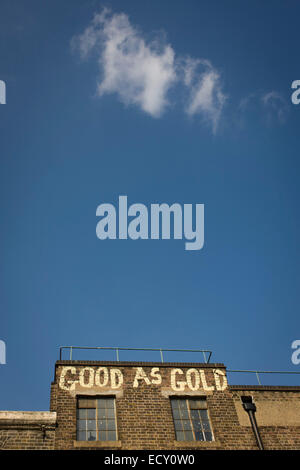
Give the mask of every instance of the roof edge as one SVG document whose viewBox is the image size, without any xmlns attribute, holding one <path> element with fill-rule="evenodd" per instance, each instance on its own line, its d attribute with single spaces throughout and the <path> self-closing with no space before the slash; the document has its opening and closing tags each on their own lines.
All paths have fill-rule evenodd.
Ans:
<svg viewBox="0 0 300 470">
<path fill-rule="evenodd" d="M 141 366 L 170 367 L 190 367 L 213 368 L 222 368 L 226 369 L 226 366 L 222 363 L 206 363 L 184 362 L 164 362 L 142 361 L 105 361 L 83 360 L 57 360 L 54 366 L 65 365 L 111 365 L 116 366 L 116 365 L 125 367 L 128 366 Z"/>
<path fill-rule="evenodd" d="M 300 386 L 293 386 L 273 385 L 230 385 L 227 387 L 231 390 L 242 391 L 287 391 L 287 392 L 291 391 L 300 392 Z"/>
</svg>

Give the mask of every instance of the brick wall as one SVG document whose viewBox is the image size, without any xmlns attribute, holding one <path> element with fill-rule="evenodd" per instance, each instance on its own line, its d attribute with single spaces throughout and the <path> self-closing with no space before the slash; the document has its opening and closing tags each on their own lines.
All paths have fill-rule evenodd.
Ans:
<svg viewBox="0 0 300 470">
<path fill-rule="evenodd" d="M 232 395 L 237 412 L 240 426 L 248 440 L 252 433 L 249 418 L 241 406 L 241 395 L 251 396 L 257 408 L 256 417 L 264 448 L 271 450 L 281 449 L 282 450 L 300 450 L 300 387 L 273 387 L 269 386 L 263 387 L 251 387 L 231 386 Z"/>
<path fill-rule="evenodd" d="M 251 396 L 257 408 L 256 416 L 262 440 L 266 449 L 300 449 L 300 387 L 231 386 L 227 384 L 226 369 L 223 364 L 112 362 L 71 361 L 58 361 L 55 366 L 55 378 L 51 386 L 50 412 L 0 412 L 0 448 L 9 449 L 124 449 L 168 450 L 195 449 L 258 449 L 248 415 L 244 410 L 241 401 L 241 396 Z M 100 441 L 85 442 L 76 440 L 76 406 L 78 397 L 97 397 L 114 396 L 116 400 L 118 441 Z M 214 437 L 212 442 L 188 442 L 176 441 L 170 397 L 206 397 L 210 421 Z"/>
<path fill-rule="evenodd" d="M 173 363 L 163 364 L 159 363 L 75 362 L 63 361 L 56 364 L 56 378 L 53 391 L 56 395 L 56 406 L 58 426 L 56 434 L 56 447 L 60 449 L 87 448 L 154 449 L 257 449 L 257 444 L 247 415 L 242 406 L 240 396 L 244 394 L 253 396 L 255 402 L 259 402 L 257 416 L 260 425 L 260 415 L 264 407 L 263 403 L 273 403 L 272 416 L 275 409 L 289 401 L 292 407 L 300 402 L 300 387 L 277 387 L 273 390 L 266 391 L 264 387 L 256 387 L 256 390 L 241 390 L 226 385 L 225 368 L 223 364 L 199 364 Z M 115 442 L 100 442 L 86 443 L 76 442 L 76 397 L 87 396 L 112 395 L 116 397 L 118 432 L 119 440 Z M 214 442 L 176 442 L 170 402 L 170 396 L 206 396 L 209 415 L 214 436 Z M 262 422 L 261 434 L 266 448 L 273 449 L 300 448 L 300 414 L 296 415 L 295 420 L 287 425 L 284 412 L 277 416 L 276 425 L 272 426 L 272 418 L 267 426 Z M 110 379 L 105 386 L 96 385 L 96 371 L 105 367 L 109 374 L 112 369 L 117 369 L 122 373 L 123 381 L 121 386 L 113 388 Z M 65 369 L 71 366 L 75 369 Z M 161 383 L 157 376 L 161 376 Z"/>
<path fill-rule="evenodd" d="M 49 450 L 54 449 L 55 445 L 56 413 L 44 412 L 29 412 L 7 411 L 0 411 L 0 449 L 3 450 L 41 450 Z"/>
<path fill-rule="evenodd" d="M 75 446 L 86 447 L 86 443 L 76 443 L 76 397 L 82 396 L 112 395 L 116 397 L 117 420 L 119 441 L 109 443 L 110 448 L 133 449 L 178 449 L 178 444 L 175 440 L 175 435 L 169 395 L 183 396 L 182 391 L 176 391 L 171 388 L 172 371 L 179 369 L 183 372 L 176 372 L 177 382 L 186 381 L 186 371 L 196 368 L 195 363 L 185 367 L 180 364 L 172 364 L 161 367 L 162 363 L 134 363 L 130 364 L 120 363 L 85 363 L 57 363 L 56 374 L 56 406 L 58 426 L 56 437 L 56 445 L 58 449 L 71 449 Z M 89 384 L 91 369 L 96 372 L 100 368 L 107 368 L 109 375 L 112 370 L 118 369 L 122 374 L 124 382 L 120 387 L 113 388 L 111 381 L 105 386 L 95 386 L 95 380 Z M 184 396 L 208 395 L 208 402 L 212 401 L 212 409 L 218 396 L 223 397 L 225 393 L 217 392 L 213 395 L 211 391 L 205 393 L 202 387 L 195 391 L 185 386 Z M 207 387 L 216 387 L 213 371 L 217 365 L 208 367 L 204 364 L 200 364 L 207 381 Z M 67 390 L 62 389 L 60 385 L 61 376 L 67 369 L 68 365 L 74 367 L 74 371 L 69 370 L 61 383 Z M 107 443 L 95 442 L 93 446 L 108 448 Z M 219 448 L 219 442 L 207 443 L 210 448 Z M 220 374 L 225 374 L 224 365 L 219 365 Z M 187 448 L 193 448 L 194 444 L 180 443 Z M 86 373 L 79 384 L 80 374 L 85 369 Z M 158 373 L 161 377 L 161 383 L 159 383 Z M 144 372 L 146 379 L 137 377 L 142 377 Z M 196 443 L 199 445 L 203 447 L 203 443 Z M 194 383 L 191 388 L 196 388 Z M 221 375 L 220 380 L 225 378 Z"/>
</svg>

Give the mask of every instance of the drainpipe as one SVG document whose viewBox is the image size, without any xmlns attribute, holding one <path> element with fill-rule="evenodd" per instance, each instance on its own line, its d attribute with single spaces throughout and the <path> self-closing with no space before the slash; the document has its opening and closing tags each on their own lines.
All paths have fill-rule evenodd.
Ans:
<svg viewBox="0 0 300 470">
<path fill-rule="evenodd" d="M 256 406 L 252 401 L 252 397 L 241 397 L 243 405 L 244 410 L 248 413 L 251 424 L 258 446 L 260 450 L 264 450 L 263 444 L 261 438 L 257 424 L 257 423 L 255 415 L 256 410 Z"/>
</svg>

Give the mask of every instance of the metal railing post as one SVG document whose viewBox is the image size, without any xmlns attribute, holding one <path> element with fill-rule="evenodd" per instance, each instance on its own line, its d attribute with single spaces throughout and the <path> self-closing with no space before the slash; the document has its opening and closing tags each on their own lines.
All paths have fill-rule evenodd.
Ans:
<svg viewBox="0 0 300 470">
<path fill-rule="evenodd" d="M 164 362 L 163 357 L 163 353 L 161 348 L 160 350 L 161 362 L 163 363 Z"/>
<path fill-rule="evenodd" d="M 256 371 L 256 375 L 258 382 L 259 385 L 261 385 L 261 383 L 258 371 Z"/>
</svg>

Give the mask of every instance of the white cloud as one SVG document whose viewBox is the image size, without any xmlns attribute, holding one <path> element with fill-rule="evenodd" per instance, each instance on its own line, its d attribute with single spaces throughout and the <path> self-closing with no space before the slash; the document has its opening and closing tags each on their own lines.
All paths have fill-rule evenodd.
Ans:
<svg viewBox="0 0 300 470">
<path fill-rule="evenodd" d="M 209 61 L 205 60 L 201 60 L 187 59 L 183 65 L 184 77 L 184 83 L 189 88 L 190 92 L 188 103 L 185 111 L 190 115 L 200 114 L 204 120 L 210 123 L 212 127 L 213 133 L 216 133 L 219 121 L 226 98 L 223 92 L 219 73 L 214 69 Z"/>
<path fill-rule="evenodd" d="M 261 99 L 264 106 L 268 114 L 268 120 L 272 119 L 274 115 L 280 123 L 284 123 L 286 121 L 288 112 L 288 106 L 286 101 L 279 93 L 275 91 L 271 91 L 263 95 Z"/>
<path fill-rule="evenodd" d="M 172 47 L 166 44 L 159 38 L 151 42 L 147 42 L 139 31 L 130 24 L 127 14 L 112 14 L 108 9 L 103 9 L 101 13 L 95 15 L 91 23 L 81 35 L 72 39 L 72 46 L 78 50 L 82 59 L 87 58 L 92 51 L 96 54 L 101 73 L 97 88 L 97 93 L 99 97 L 109 93 L 116 93 L 124 104 L 137 106 L 145 112 L 154 117 L 160 117 L 170 103 L 168 93 L 173 85 L 184 88 L 187 93 L 185 112 L 189 115 L 199 115 L 209 124 L 215 134 L 225 101 L 225 96 L 222 91 L 220 75 L 208 60 L 176 57 Z"/>
<path fill-rule="evenodd" d="M 289 110 L 287 102 L 284 98 L 279 92 L 275 91 L 268 92 L 255 92 L 251 93 L 247 96 L 241 99 L 238 108 L 239 114 L 240 112 L 239 118 L 244 120 L 244 116 L 249 115 L 249 113 L 257 113 L 257 115 L 261 114 L 266 124 L 271 125 L 278 123 L 278 122 L 282 124 L 286 122 L 288 115 Z"/>
<path fill-rule="evenodd" d="M 176 74 L 174 60 L 175 55 L 171 46 L 159 44 L 158 41 L 147 44 L 138 32 L 133 28 L 125 14 L 118 14 L 110 15 L 107 9 L 100 14 L 95 15 L 91 25 L 77 38 L 73 42 L 79 49 L 82 58 L 86 57 L 92 49 L 97 48 L 98 59 L 102 72 L 102 78 L 98 85 L 98 92 L 99 96 L 109 93 L 116 93 L 124 104 L 136 104 L 144 111 L 152 116 L 157 117 L 161 115 L 168 104 L 167 93 L 169 89 L 176 80 Z"/>
<path fill-rule="evenodd" d="M 101 13 L 95 14 L 93 19 L 81 35 L 73 38 L 71 42 L 73 48 L 77 49 L 82 59 L 86 59 L 93 51 L 95 55 L 99 66 L 100 74 L 97 85 L 97 95 L 101 97 L 106 94 L 116 94 L 125 105 L 134 105 L 153 117 L 160 117 L 171 102 L 169 90 L 176 85 L 176 94 L 172 93 L 172 99 L 180 101 L 184 95 L 184 111 L 190 116 L 198 116 L 211 127 L 213 134 L 217 132 L 225 104 L 228 98 L 223 91 L 223 86 L 220 73 L 208 60 L 176 56 L 173 48 L 158 37 L 153 41 L 146 41 L 145 36 L 131 24 L 127 15 L 123 13 L 113 13 L 104 8 Z M 245 114 L 263 107 L 264 113 L 269 123 L 275 120 L 284 123 L 288 113 L 288 107 L 285 99 L 276 90 L 263 94 L 254 91 L 241 99 L 238 108 L 238 119 L 242 124 Z"/>
</svg>

